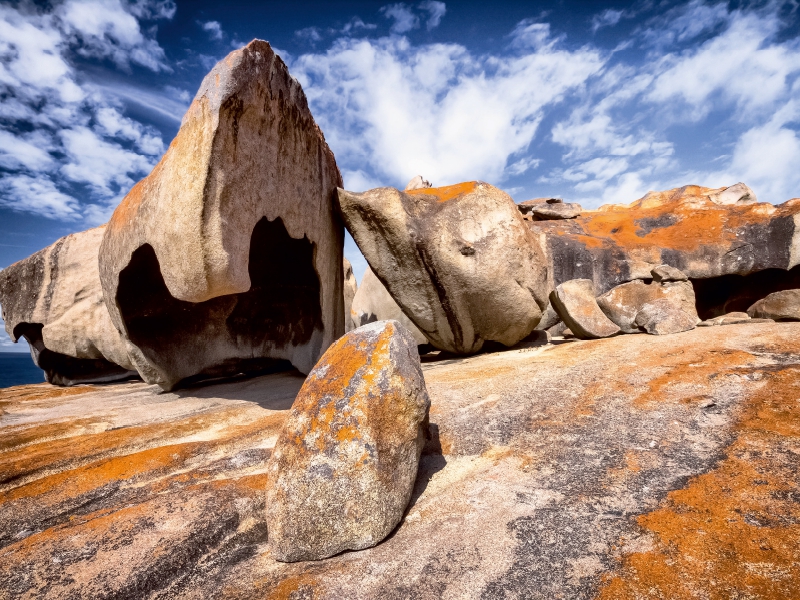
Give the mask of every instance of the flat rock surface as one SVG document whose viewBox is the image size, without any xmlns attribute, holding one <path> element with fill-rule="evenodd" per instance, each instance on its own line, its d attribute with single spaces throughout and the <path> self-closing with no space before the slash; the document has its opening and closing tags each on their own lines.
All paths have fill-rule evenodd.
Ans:
<svg viewBox="0 0 800 600">
<path fill-rule="evenodd" d="M 663 337 L 636 335 L 479 355 L 464 359 L 426 359 L 423 368 L 431 400 L 431 439 L 424 450 L 410 506 L 398 529 L 378 546 L 317 562 L 279 563 L 269 553 L 264 516 L 265 465 L 303 377 L 292 372 L 162 393 L 157 386 L 137 383 L 59 389 L 45 384 L 0 390 L 0 588 L 6 597 L 313 598 L 790 598 L 800 587 L 800 323 L 756 323 L 699 329 Z"/>
</svg>

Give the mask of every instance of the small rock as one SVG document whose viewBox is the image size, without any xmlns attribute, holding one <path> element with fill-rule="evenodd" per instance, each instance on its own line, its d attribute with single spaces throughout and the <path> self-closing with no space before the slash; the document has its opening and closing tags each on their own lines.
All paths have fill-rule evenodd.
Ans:
<svg viewBox="0 0 800 600">
<path fill-rule="evenodd" d="M 658 443 L 654 440 L 652 440 L 649 444 L 649 446 L 652 450 L 652 448 L 656 448 L 657 444 Z"/>
<path fill-rule="evenodd" d="M 791 321 L 800 320 L 800 290 L 796 289 L 775 292 L 756 302 L 747 310 L 749 317 L 764 319 L 765 318 L 777 321 Z"/>
<path fill-rule="evenodd" d="M 687 275 L 678 269 L 668 265 L 662 264 L 651 270 L 654 281 L 658 282 L 687 281 L 688 279 Z"/>
<path fill-rule="evenodd" d="M 347 550 L 358 550 L 374 546 L 384 539 L 398 524 L 409 501 L 417 474 L 419 459 L 428 431 L 427 417 L 430 404 L 414 337 L 396 321 L 382 321 L 363 326 L 345 335 L 329 348 L 308 376 L 295 401 L 268 464 L 267 507 L 268 540 L 274 556 L 279 561 L 319 560 Z"/>
<path fill-rule="evenodd" d="M 405 188 L 406 191 L 419 189 L 430 188 L 432 187 L 432 183 L 424 179 L 420 174 L 411 179 Z"/>
<path fill-rule="evenodd" d="M 697 318 L 676 307 L 669 300 L 661 299 L 644 305 L 637 315 L 635 322 L 637 326 L 643 328 L 647 333 L 655 335 L 663 335 L 677 333 L 694 329 L 697 322 Z"/>
<path fill-rule="evenodd" d="M 343 287 L 344 303 L 345 308 L 344 312 L 345 316 L 345 332 L 351 331 L 354 327 L 353 320 L 350 316 L 354 298 L 358 289 L 357 282 L 353 272 L 352 266 L 347 258 L 343 258 L 343 265 L 344 283 Z"/>
<path fill-rule="evenodd" d="M 576 203 L 552 203 L 554 204 L 542 203 L 544 204 L 532 205 L 530 208 L 529 213 L 535 217 L 542 220 L 571 219 L 580 215 L 582 211 L 581 205 Z"/>
<path fill-rule="evenodd" d="M 757 202 L 757 198 L 754 192 L 745 184 L 740 182 L 732 186 L 727 187 L 716 193 L 709 195 L 709 199 L 716 204 L 725 205 L 734 205 L 753 204 Z"/>
<path fill-rule="evenodd" d="M 696 323 L 698 319 L 695 306 L 696 302 L 694 291 L 691 283 L 687 281 L 669 282 L 661 284 L 657 282 L 647 282 L 640 280 L 634 280 L 615 287 L 597 298 L 597 302 L 602 312 L 625 333 L 636 333 L 641 332 L 635 321 L 637 316 L 645 304 L 660 300 L 667 302 L 674 307 L 694 317 Z"/>
<path fill-rule="evenodd" d="M 709 408 L 715 406 L 716 404 L 714 400 L 710 398 L 704 400 L 699 404 L 700 408 Z"/>
<path fill-rule="evenodd" d="M 535 330 L 548 330 L 558 324 L 561 320 L 557 312 L 553 309 L 552 305 L 549 301 L 538 324 L 535 328 Z"/>
<path fill-rule="evenodd" d="M 587 279 L 576 279 L 561 283 L 550 295 L 550 302 L 563 321 L 575 336 L 584 339 L 592 339 L 609 337 L 620 332 L 620 328 L 609 319 L 602 311 L 595 300 L 592 281 Z"/>
<path fill-rule="evenodd" d="M 517 206 L 520 212 L 525 215 L 529 214 L 534 207 L 543 205 L 544 204 L 558 204 L 564 201 L 560 198 L 543 197 L 541 198 L 536 198 L 521 202 Z"/>
</svg>

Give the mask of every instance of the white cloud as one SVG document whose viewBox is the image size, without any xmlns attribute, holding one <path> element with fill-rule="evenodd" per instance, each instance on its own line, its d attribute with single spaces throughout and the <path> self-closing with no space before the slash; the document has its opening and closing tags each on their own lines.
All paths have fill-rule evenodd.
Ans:
<svg viewBox="0 0 800 600">
<path fill-rule="evenodd" d="M 209 21 L 205 22 L 198 22 L 204 31 L 206 31 L 212 40 L 221 40 L 223 37 L 223 31 L 221 25 L 218 21 Z"/>
<path fill-rule="evenodd" d="M 501 55 L 474 56 L 465 47 L 454 44 L 412 45 L 407 38 L 394 36 L 370 40 L 339 39 L 326 53 L 304 54 L 289 64 L 293 73 L 303 84 L 314 112 L 344 169 L 367 171 L 386 184 L 403 185 L 418 172 L 440 185 L 476 178 L 496 182 L 535 164 L 519 162 L 534 136 L 546 108 L 562 100 L 566 94 L 582 85 L 603 64 L 598 52 L 586 49 L 571 51 L 561 49 L 539 31 L 537 50 Z M 509 162 L 514 165 L 509 173 L 504 172 Z"/>
<path fill-rule="evenodd" d="M 397 3 L 382 7 L 380 10 L 386 17 L 394 21 L 391 30 L 394 33 L 401 34 L 406 33 L 414 29 L 419 27 L 419 18 L 405 3 Z"/>
<path fill-rule="evenodd" d="M 444 2 L 433 0 L 426 0 L 418 4 L 419 8 L 428 12 L 429 16 L 426 22 L 426 29 L 430 31 L 437 27 L 446 13 L 446 5 Z"/>
<path fill-rule="evenodd" d="M 624 10 L 607 9 L 603 12 L 593 16 L 592 21 L 592 31 L 595 32 L 603 27 L 616 26 L 624 15 Z"/>
<path fill-rule="evenodd" d="M 138 90 L 132 86 L 93 83 L 73 66 L 72 59 L 76 53 L 84 57 L 112 60 L 122 71 L 137 65 L 156 72 L 168 71 L 163 50 L 155 41 L 153 28 L 143 29 L 138 19 L 152 20 L 171 17 L 176 9 L 171 1 L 67 0 L 46 11 L 25 2 L 16 7 L 0 6 L 0 140 L 0 165 L 7 171 L 0 176 L 0 205 L 19 211 L 30 212 L 54 219 L 75 220 L 85 217 L 94 223 L 100 206 L 105 211 L 110 200 L 127 191 L 137 178 L 147 173 L 165 147 L 158 132 L 124 115 L 122 100 L 151 105 L 152 110 L 170 114 L 179 120 L 187 101 L 171 100 L 172 92 L 148 99 L 146 90 Z M 80 194 L 85 203 L 78 201 L 75 194 Z"/>
</svg>

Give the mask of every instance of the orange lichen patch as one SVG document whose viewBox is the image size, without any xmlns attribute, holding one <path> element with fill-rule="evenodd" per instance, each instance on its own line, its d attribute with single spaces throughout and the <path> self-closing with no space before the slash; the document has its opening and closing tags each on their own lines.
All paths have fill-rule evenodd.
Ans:
<svg viewBox="0 0 800 600">
<path fill-rule="evenodd" d="M 438 202 L 444 202 L 456 198 L 474 191 L 478 183 L 477 181 L 470 181 L 448 186 L 428 188 L 424 188 L 403 192 L 410 195 L 419 195 L 432 196 L 436 198 Z"/>
<path fill-rule="evenodd" d="M 36 443 L 3 453 L 3 471 L 0 480 L 8 482 L 46 470 L 67 468 L 89 463 L 102 457 L 114 454 L 121 454 L 132 448 L 140 449 L 147 446 L 164 444 L 212 428 L 217 428 L 228 419 L 233 419 L 240 415 L 242 408 L 232 408 L 225 410 L 212 411 L 174 422 L 153 424 L 106 431 L 92 435 L 84 435 L 69 437 L 61 436 L 55 440 Z M 64 430 L 70 430 L 70 423 L 63 423 Z M 48 434 L 52 436 L 52 427 L 48 426 Z"/>
<path fill-rule="evenodd" d="M 657 537 L 654 550 L 627 555 L 618 574 L 607 577 L 600 598 L 668 598 L 672 599 L 745 597 L 752 598 L 794 598 L 800 588 L 800 481 L 798 475 L 796 454 L 800 437 L 800 404 L 797 400 L 800 389 L 800 369 L 789 368 L 767 374 L 770 383 L 746 401 L 742 417 L 736 427 L 737 438 L 727 449 L 725 457 L 713 471 L 696 477 L 683 489 L 671 492 L 661 508 L 639 518 L 639 525 Z"/>
<path fill-rule="evenodd" d="M 86 434 L 87 432 L 92 430 L 93 426 L 102 425 L 99 418 L 84 418 L 82 419 L 72 419 L 62 422 L 49 422 L 33 425 L 29 424 L 25 425 L 4 427 L 0 439 L 0 453 L 16 448 L 40 442 Z"/>
<path fill-rule="evenodd" d="M 53 399 L 62 397 L 82 394 L 100 389 L 98 386 L 90 385 L 82 385 L 71 387 L 61 387 L 45 383 L 37 384 L 23 385 L 0 389 L 0 403 L 9 404 L 19 402 L 35 401 Z"/>
<path fill-rule="evenodd" d="M 290 600 L 296 598 L 313 598 L 317 595 L 314 592 L 317 584 L 316 578 L 307 573 L 301 573 L 297 575 L 288 577 L 280 581 L 273 589 L 268 592 L 267 600 Z"/>
</svg>

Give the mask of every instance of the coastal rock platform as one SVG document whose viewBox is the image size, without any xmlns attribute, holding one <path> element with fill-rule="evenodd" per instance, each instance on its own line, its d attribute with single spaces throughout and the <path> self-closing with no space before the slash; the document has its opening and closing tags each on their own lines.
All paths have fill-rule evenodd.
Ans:
<svg viewBox="0 0 800 600">
<path fill-rule="evenodd" d="M 757 323 L 701 328 L 669 336 L 632 335 L 481 354 L 467 358 L 425 357 L 422 367 L 431 401 L 429 433 L 410 505 L 397 529 L 378 546 L 314 562 L 280 563 L 270 555 L 265 515 L 266 463 L 304 377 L 293 371 L 169 391 L 141 382 L 59 388 L 46 384 L 0 389 L 0 589 L 7 598 L 600 598 L 791 597 L 800 583 L 800 323 Z"/>
</svg>

